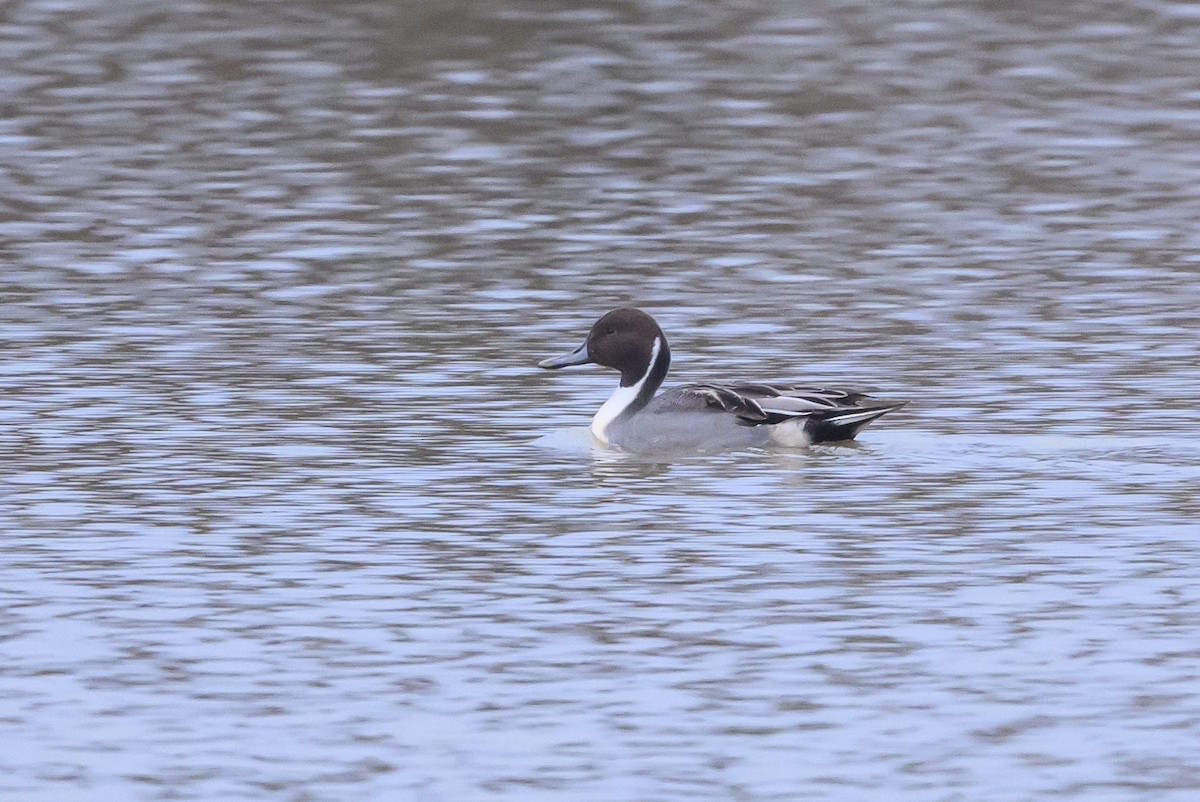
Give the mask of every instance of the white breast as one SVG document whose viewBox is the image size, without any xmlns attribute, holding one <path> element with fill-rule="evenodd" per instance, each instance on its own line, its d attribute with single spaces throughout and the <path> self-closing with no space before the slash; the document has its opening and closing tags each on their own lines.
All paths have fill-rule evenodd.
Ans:
<svg viewBox="0 0 1200 802">
<path fill-rule="evenodd" d="M 611 423 L 634 402 L 653 369 L 661 348 L 661 338 L 655 337 L 653 344 L 647 370 L 637 383 L 629 387 L 620 386 L 601 407 L 593 417 L 590 429 L 593 435 L 603 443 L 608 444 L 609 440 L 607 432 Z"/>
</svg>

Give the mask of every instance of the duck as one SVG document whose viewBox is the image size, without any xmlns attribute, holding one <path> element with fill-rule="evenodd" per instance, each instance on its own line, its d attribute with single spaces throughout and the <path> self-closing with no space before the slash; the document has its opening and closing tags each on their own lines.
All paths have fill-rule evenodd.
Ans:
<svg viewBox="0 0 1200 802">
<path fill-rule="evenodd" d="M 569 353 L 541 360 L 538 367 L 551 370 L 593 363 L 620 372 L 619 386 L 592 417 L 590 433 L 603 445 L 634 452 L 675 451 L 715 451 L 757 446 L 807 447 L 813 444 L 851 440 L 869 423 L 906 405 L 906 401 L 880 401 L 860 391 L 771 382 L 706 382 L 685 384 L 657 393 L 668 373 L 672 355 L 665 333 L 651 315 L 637 308 L 624 307 L 611 310 L 597 320 L 582 344 Z"/>
</svg>

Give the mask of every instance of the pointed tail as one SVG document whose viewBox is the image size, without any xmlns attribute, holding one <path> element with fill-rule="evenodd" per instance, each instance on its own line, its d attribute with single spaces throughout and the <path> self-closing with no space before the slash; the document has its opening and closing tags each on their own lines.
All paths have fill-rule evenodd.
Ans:
<svg viewBox="0 0 1200 802">
<path fill-rule="evenodd" d="M 905 406 L 906 402 L 867 407 L 844 408 L 825 413 L 814 414 L 809 417 L 805 427 L 813 443 L 827 442 L 853 439 L 862 428 L 881 416 Z"/>
</svg>

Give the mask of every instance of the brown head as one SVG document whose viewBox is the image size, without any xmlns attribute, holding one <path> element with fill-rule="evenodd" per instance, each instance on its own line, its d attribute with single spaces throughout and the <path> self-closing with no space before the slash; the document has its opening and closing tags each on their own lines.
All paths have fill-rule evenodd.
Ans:
<svg viewBox="0 0 1200 802">
<path fill-rule="evenodd" d="M 639 309 L 627 307 L 612 310 L 595 322 L 585 342 L 569 354 L 544 360 L 538 363 L 541 368 L 556 369 L 574 365 L 593 363 L 616 369 L 621 372 L 621 386 L 632 386 L 648 374 L 652 366 L 658 366 L 664 376 L 669 362 L 670 352 L 665 335 L 652 317 Z"/>
</svg>

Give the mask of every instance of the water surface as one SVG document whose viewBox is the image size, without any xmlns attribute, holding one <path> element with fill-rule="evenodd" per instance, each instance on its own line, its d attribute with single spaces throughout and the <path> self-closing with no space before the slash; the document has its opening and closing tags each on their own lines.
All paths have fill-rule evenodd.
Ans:
<svg viewBox="0 0 1200 802">
<path fill-rule="evenodd" d="M 1192 3 L 753 3 L 243 3 L 197 0 L 178 4 L 28 2 L 0 10 L 0 344 L 0 527 L 4 540 L 0 598 L 0 798 L 19 800 L 755 800 L 1193 800 L 1200 785 L 1200 452 L 1193 388 L 1200 386 L 1200 151 L 1195 56 L 1200 17 Z M 652 311 L 671 337 L 676 381 L 734 377 L 844 383 L 912 401 L 847 445 L 655 459 L 596 449 L 584 427 L 616 380 L 595 368 L 544 374 L 535 361 L 576 345 L 600 312 L 630 302 Z"/>
</svg>

